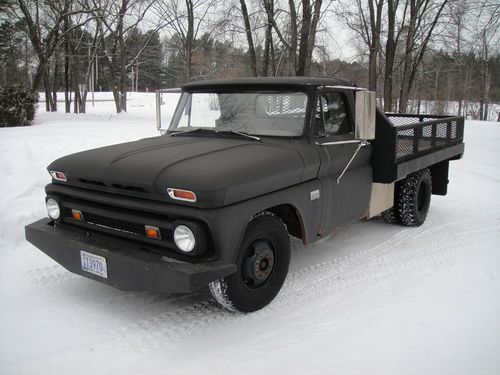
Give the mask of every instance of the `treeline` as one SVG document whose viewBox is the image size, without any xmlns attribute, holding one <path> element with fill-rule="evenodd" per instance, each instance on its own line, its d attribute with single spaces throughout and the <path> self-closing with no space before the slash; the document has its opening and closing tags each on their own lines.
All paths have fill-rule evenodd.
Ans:
<svg viewBox="0 0 500 375">
<path fill-rule="evenodd" d="M 454 101 L 459 104 L 453 109 L 456 113 L 486 119 L 490 103 L 500 100 L 500 43 L 499 39 L 500 5 L 494 0 L 285 0 L 75 0 L 47 0 L 34 2 L 27 0 L 0 0 L 0 84 L 4 85 L 19 82 L 45 92 L 47 112 L 57 110 L 57 93 L 63 91 L 65 96 L 65 111 L 84 112 L 89 91 L 113 91 L 117 112 L 127 111 L 127 91 L 142 91 L 179 86 L 187 81 L 244 76 L 292 76 L 296 75 L 337 76 L 353 80 L 375 91 L 386 111 L 406 112 L 420 110 L 419 101 Z M 339 30 L 348 38 L 348 45 L 334 44 Z M 347 58 L 340 53 L 345 47 L 354 52 Z M 435 106 L 433 110 L 437 112 L 446 110 Z"/>
</svg>

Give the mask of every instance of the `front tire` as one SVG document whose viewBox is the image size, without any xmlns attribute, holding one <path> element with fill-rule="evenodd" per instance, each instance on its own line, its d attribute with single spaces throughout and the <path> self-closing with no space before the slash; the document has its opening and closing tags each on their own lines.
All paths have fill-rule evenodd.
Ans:
<svg viewBox="0 0 500 375">
<path fill-rule="evenodd" d="M 285 225 L 277 216 L 269 212 L 265 212 L 258 215 L 250 221 L 239 250 L 236 261 L 237 271 L 233 274 L 210 283 L 209 288 L 212 295 L 218 303 L 229 310 L 243 312 L 251 312 L 261 309 L 272 301 L 281 289 L 287 274 L 290 261 L 290 239 Z"/>
</svg>

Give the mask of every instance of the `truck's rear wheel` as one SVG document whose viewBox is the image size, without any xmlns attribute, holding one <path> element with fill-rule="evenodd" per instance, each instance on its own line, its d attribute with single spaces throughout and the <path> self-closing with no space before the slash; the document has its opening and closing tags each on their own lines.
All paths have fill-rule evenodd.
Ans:
<svg viewBox="0 0 500 375">
<path fill-rule="evenodd" d="M 397 210 L 402 224 L 408 226 L 420 226 L 425 220 L 429 209 L 432 192 L 432 182 L 429 170 L 426 168 L 412 174 L 402 181 L 399 187 L 397 202 Z"/>
<path fill-rule="evenodd" d="M 391 207 L 391 208 L 385 211 L 381 214 L 385 222 L 392 224 L 398 224 L 401 222 L 399 216 L 399 215 L 395 207 Z"/>
<path fill-rule="evenodd" d="M 262 308 L 271 302 L 281 289 L 287 274 L 290 260 L 290 242 L 288 233 L 284 224 L 277 216 L 268 211 L 255 217 L 249 224 L 238 253 L 236 263 L 238 268 L 235 273 L 224 278 L 212 282 L 209 286 L 212 296 L 223 306 L 233 311 L 252 312 Z"/>
</svg>

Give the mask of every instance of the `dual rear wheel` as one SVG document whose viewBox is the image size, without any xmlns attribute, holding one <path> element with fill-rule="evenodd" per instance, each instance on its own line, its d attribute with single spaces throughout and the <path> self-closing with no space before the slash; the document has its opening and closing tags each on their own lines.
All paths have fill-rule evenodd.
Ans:
<svg viewBox="0 0 500 375">
<path fill-rule="evenodd" d="M 385 220 L 390 223 L 396 223 L 408 226 L 419 226 L 424 223 L 429 210 L 432 192 L 432 181 L 430 171 L 426 168 L 409 175 L 404 179 L 396 183 L 394 201 L 394 207 L 384 212 L 382 215 Z"/>
</svg>

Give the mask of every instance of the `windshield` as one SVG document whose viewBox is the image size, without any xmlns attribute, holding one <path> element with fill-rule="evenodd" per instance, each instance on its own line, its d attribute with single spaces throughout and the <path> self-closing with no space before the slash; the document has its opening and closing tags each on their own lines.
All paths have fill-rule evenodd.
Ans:
<svg viewBox="0 0 500 375">
<path fill-rule="evenodd" d="M 171 132 L 195 129 L 211 129 L 219 131 L 235 131 L 253 135 L 272 136 L 302 136 L 307 105 L 307 95 L 302 92 L 294 92 L 260 91 L 258 92 L 223 93 L 209 93 L 205 92 L 183 93 L 169 128 Z"/>
</svg>

